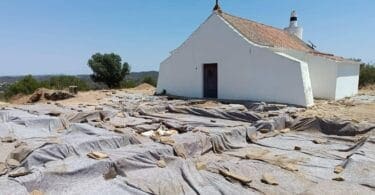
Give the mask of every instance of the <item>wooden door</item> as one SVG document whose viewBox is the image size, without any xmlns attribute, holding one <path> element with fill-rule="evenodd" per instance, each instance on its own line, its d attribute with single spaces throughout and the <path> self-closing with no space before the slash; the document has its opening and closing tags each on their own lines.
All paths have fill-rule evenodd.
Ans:
<svg viewBox="0 0 375 195">
<path fill-rule="evenodd" d="M 204 97 L 207 98 L 217 98 L 218 96 L 218 77 L 217 64 L 215 63 L 213 64 L 204 64 L 204 76 L 203 74 L 204 80 Z"/>
</svg>

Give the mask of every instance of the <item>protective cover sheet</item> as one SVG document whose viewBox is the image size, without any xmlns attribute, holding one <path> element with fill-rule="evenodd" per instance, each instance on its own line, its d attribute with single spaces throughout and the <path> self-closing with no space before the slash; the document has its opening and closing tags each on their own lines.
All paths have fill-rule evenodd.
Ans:
<svg viewBox="0 0 375 195">
<path fill-rule="evenodd" d="M 132 94 L 110 97 L 110 104 L 101 105 L 101 110 L 90 106 L 66 106 L 47 104 L 24 105 L 0 110 L 0 194 L 27 194 L 31 193 L 54 194 L 375 194 L 375 149 L 374 124 L 360 123 L 355 124 L 349 121 L 335 121 L 318 118 L 296 118 L 294 114 L 299 109 L 277 105 L 256 104 L 246 107 L 239 105 L 224 104 L 216 107 L 205 107 L 198 101 L 167 100 L 167 98 Z"/>
</svg>

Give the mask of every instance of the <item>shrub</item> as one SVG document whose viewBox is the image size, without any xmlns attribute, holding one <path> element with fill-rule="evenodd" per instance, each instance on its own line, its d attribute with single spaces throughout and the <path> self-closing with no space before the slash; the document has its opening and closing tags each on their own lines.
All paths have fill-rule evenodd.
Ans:
<svg viewBox="0 0 375 195">
<path fill-rule="evenodd" d="M 88 64 L 91 69 L 92 69 L 93 73 L 91 77 L 94 82 L 100 82 L 104 83 L 110 88 L 118 88 L 121 86 L 121 82 L 125 79 L 125 76 L 129 74 L 130 70 L 130 66 L 126 62 L 122 64 L 122 60 L 120 56 L 116 54 L 113 53 L 109 54 L 104 54 L 96 53 L 88 60 Z"/>
<path fill-rule="evenodd" d="M 13 96 L 19 94 L 31 94 L 37 89 L 41 87 L 41 84 L 34 78 L 30 75 L 29 75 L 27 76 L 26 76 L 22 79 L 12 84 L 7 87 L 4 93 L 4 97 L 7 99 L 9 99 Z"/>
<path fill-rule="evenodd" d="M 360 74 L 359 83 L 360 87 L 362 87 L 368 85 L 375 84 L 375 65 L 363 64 L 360 67 Z"/>
<path fill-rule="evenodd" d="M 79 91 L 86 91 L 90 89 L 90 88 L 87 83 L 83 80 L 77 77 L 73 76 L 59 75 L 61 76 L 53 76 L 51 77 L 47 80 L 41 82 L 41 85 L 46 88 L 52 89 L 61 90 L 68 88 L 70 86 L 77 86 Z"/>
<path fill-rule="evenodd" d="M 29 95 L 27 94 L 32 94 L 36 89 L 41 88 L 46 88 L 51 89 L 62 90 L 67 88 L 72 85 L 77 86 L 79 91 L 85 91 L 90 89 L 86 82 L 74 76 L 63 76 L 65 75 L 57 76 L 53 76 L 48 79 L 49 80 L 42 81 L 40 82 L 30 75 L 29 75 L 27 76 L 26 76 L 20 80 L 10 85 L 5 89 L 4 93 L 4 97 L 7 101 L 8 100 L 12 97 L 18 94 Z"/>
<path fill-rule="evenodd" d="M 129 79 L 131 80 L 125 80 L 121 82 L 121 88 L 133 88 L 137 86 L 137 82 L 135 80 Z"/>
<path fill-rule="evenodd" d="M 146 83 L 151 85 L 155 87 L 156 87 L 157 83 L 157 82 L 154 78 L 150 76 L 147 76 L 143 78 L 142 83 Z"/>
</svg>

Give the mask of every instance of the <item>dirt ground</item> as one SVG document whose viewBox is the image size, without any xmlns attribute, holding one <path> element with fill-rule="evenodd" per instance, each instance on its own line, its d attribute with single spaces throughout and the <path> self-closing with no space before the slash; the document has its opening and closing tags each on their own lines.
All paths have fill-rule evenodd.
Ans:
<svg viewBox="0 0 375 195">
<path fill-rule="evenodd" d="M 355 122 L 360 122 L 365 121 L 375 123 L 375 86 L 370 86 L 360 90 L 358 96 L 337 101 L 315 100 L 315 105 L 302 111 L 299 115 L 303 117 L 318 117 L 331 119 L 338 118 Z M 95 91 L 79 92 L 77 96 L 70 99 L 59 101 L 57 101 L 63 105 L 77 105 L 81 104 L 96 105 L 106 102 L 107 97 L 114 96 L 118 93 L 137 93 L 150 95 L 154 94 L 155 90 L 153 86 L 146 84 L 142 84 L 134 88 L 115 90 L 99 90 Z M 14 104 L 23 104 L 27 102 L 29 96 L 15 98 L 11 103 Z M 214 107 L 218 105 L 219 103 L 212 101 L 208 101 L 203 105 L 200 106 Z M 0 106 L 8 104 L 0 101 Z"/>
<path fill-rule="evenodd" d="M 362 89 L 357 96 L 337 101 L 315 100 L 315 106 L 307 109 L 300 115 L 306 117 L 316 116 L 324 118 L 338 118 L 346 120 L 350 120 L 354 122 L 360 122 L 365 121 L 375 123 L 375 87 L 371 88 Z"/>
<path fill-rule="evenodd" d="M 97 105 L 105 102 L 103 102 L 106 97 L 115 96 L 117 92 L 136 93 L 151 95 L 155 93 L 155 87 L 152 86 L 144 83 L 134 88 L 125 89 L 113 90 L 96 90 L 83 92 L 79 92 L 76 96 L 76 97 L 64 100 L 58 101 L 56 101 L 60 103 L 63 105 L 71 105 L 88 104 Z M 10 104 L 16 105 L 23 104 L 27 104 L 28 101 L 30 97 L 30 95 L 17 95 L 10 100 Z M 0 106 L 2 105 L 9 104 L 4 102 L 0 102 Z M 40 103 L 45 102 L 49 102 L 45 100 L 42 101 L 40 101 Z"/>
<path fill-rule="evenodd" d="M 319 117 L 332 119 L 333 118 L 338 118 L 346 120 L 350 120 L 356 122 L 360 122 L 365 121 L 375 123 L 375 87 L 373 88 L 368 88 L 360 91 L 359 95 L 353 98 L 346 99 L 338 101 L 315 100 L 315 106 L 308 108 L 303 112 L 300 113 L 300 116 L 305 117 Z M 61 104 L 65 105 L 92 104 L 104 103 L 105 97 L 112 96 L 118 93 L 126 92 L 127 93 L 140 93 L 150 95 L 154 94 L 155 88 L 147 84 L 143 84 L 133 89 L 112 90 L 92 91 L 79 93 L 77 97 L 71 99 L 60 101 Z M 214 107 L 218 105 L 218 103 L 213 101 L 207 101 L 203 106 L 210 107 Z"/>
</svg>

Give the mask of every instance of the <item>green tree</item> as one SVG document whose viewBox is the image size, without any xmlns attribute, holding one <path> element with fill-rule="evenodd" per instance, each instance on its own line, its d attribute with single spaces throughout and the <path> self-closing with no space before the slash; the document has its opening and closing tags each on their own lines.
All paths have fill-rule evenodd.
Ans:
<svg viewBox="0 0 375 195">
<path fill-rule="evenodd" d="M 360 87 L 367 86 L 365 85 L 375 84 L 375 65 L 365 64 L 361 64 L 360 70 L 360 74 L 359 83 Z"/>
<path fill-rule="evenodd" d="M 41 87 L 41 84 L 35 78 L 30 75 L 29 75 L 27 76 L 26 76 L 22 79 L 8 86 L 4 94 L 5 98 L 8 99 L 15 95 L 20 94 L 31 94 L 37 89 Z"/>
<path fill-rule="evenodd" d="M 116 54 L 112 53 L 110 54 L 106 54 L 96 53 L 88 60 L 88 64 L 91 69 L 92 69 L 93 73 L 91 77 L 94 82 L 100 82 L 104 83 L 110 88 L 118 88 L 121 86 L 121 82 L 125 79 L 125 76 L 129 74 L 130 70 L 130 66 L 126 62 L 122 64 L 122 60 L 120 56 Z"/>
</svg>

